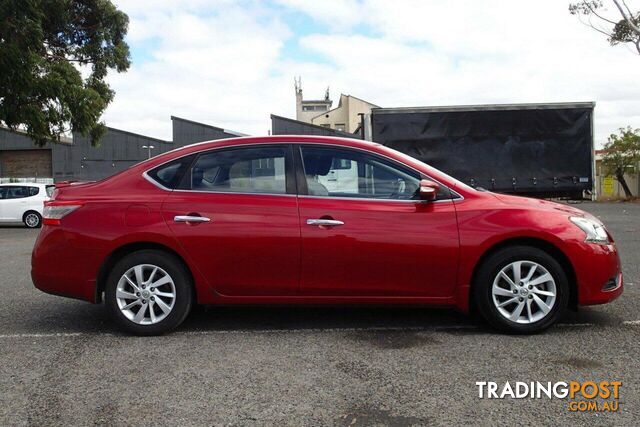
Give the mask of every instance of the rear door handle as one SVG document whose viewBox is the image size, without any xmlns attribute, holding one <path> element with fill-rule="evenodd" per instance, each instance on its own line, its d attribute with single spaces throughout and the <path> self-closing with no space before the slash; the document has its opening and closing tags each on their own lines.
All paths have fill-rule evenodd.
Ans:
<svg viewBox="0 0 640 427">
<path fill-rule="evenodd" d="M 328 219 L 307 219 L 306 223 L 308 224 L 306 225 L 317 226 L 339 226 L 344 225 L 343 221 Z"/>
<path fill-rule="evenodd" d="M 184 215 L 179 215 L 174 217 L 174 221 L 177 222 L 197 223 L 204 222 L 209 222 L 210 218 L 200 216 Z"/>
</svg>

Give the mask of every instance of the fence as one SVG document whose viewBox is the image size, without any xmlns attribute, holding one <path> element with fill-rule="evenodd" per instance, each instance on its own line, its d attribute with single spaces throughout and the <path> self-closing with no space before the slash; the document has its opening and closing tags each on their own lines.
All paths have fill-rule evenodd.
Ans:
<svg viewBox="0 0 640 427">
<path fill-rule="evenodd" d="M 40 178 L 36 177 L 26 178 L 16 178 L 4 177 L 0 177 L 0 184 L 15 183 L 34 183 L 49 184 L 53 184 L 54 182 L 53 178 Z"/>
</svg>

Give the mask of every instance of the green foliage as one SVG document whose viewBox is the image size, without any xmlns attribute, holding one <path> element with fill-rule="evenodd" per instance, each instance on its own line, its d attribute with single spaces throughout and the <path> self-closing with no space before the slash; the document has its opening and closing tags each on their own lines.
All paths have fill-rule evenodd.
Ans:
<svg viewBox="0 0 640 427">
<path fill-rule="evenodd" d="M 620 129 L 618 134 L 611 134 L 604 148 L 606 152 L 603 156 L 602 165 L 607 175 L 619 175 L 626 169 L 635 168 L 640 161 L 640 129 L 634 129 L 629 127 Z"/>
<path fill-rule="evenodd" d="M 612 31 L 609 41 L 611 45 L 615 45 L 621 43 L 630 43 L 637 44 L 639 37 L 638 33 L 634 31 L 627 21 L 623 19 L 615 24 Z M 636 26 L 640 26 L 640 13 L 631 19 Z"/>
<path fill-rule="evenodd" d="M 605 151 L 602 162 L 603 171 L 607 175 L 614 175 L 623 187 L 627 197 L 633 197 L 624 177 L 625 172 L 632 172 L 637 166 L 640 161 L 640 129 L 634 129 L 628 127 L 619 129 L 619 134 L 611 134 L 607 142 L 604 147 Z"/>
<path fill-rule="evenodd" d="M 124 41 L 128 26 L 128 17 L 107 0 L 0 0 L 0 122 L 13 129 L 22 125 L 35 142 L 42 145 L 48 140 L 57 139 L 64 133 L 72 131 L 91 136 L 92 142 L 96 144 L 105 131 L 105 124 L 99 121 L 102 114 L 115 95 L 104 80 L 110 68 L 120 72 L 126 71 L 130 65 L 128 45 Z"/>
</svg>

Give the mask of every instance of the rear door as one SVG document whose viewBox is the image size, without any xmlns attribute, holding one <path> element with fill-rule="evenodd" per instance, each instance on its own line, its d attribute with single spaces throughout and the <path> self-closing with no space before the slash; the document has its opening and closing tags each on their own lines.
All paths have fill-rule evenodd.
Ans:
<svg viewBox="0 0 640 427">
<path fill-rule="evenodd" d="M 450 191 L 444 187 L 435 202 L 416 200 L 421 174 L 389 159 L 359 150 L 317 144 L 299 147 L 304 175 L 297 180 L 304 184 L 299 197 L 302 244 L 301 291 L 305 295 L 348 296 L 366 297 L 387 296 L 401 297 L 416 296 L 447 298 L 451 296 L 455 283 L 458 260 L 458 234 L 455 210 Z"/>
<path fill-rule="evenodd" d="M 44 206 L 44 202 L 46 195 L 45 189 L 38 186 L 27 186 L 27 192 L 28 196 L 26 200 L 25 210 L 34 210 L 42 214 Z"/>
<path fill-rule="evenodd" d="M 200 153 L 185 174 L 180 185 L 163 203 L 163 213 L 166 220 L 179 242 L 207 279 L 215 291 L 223 295 L 240 296 L 292 295 L 298 292 L 300 257 L 300 229 L 291 146 L 287 144 L 257 144 L 232 148 L 226 148 Z"/>
</svg>

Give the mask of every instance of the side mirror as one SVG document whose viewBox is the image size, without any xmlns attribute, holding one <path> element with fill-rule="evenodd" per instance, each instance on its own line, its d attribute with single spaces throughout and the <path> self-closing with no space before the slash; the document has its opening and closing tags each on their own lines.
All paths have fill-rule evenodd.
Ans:
<svg viewBox="0 0 640 427">
<path fill-rule="evenodd" d="M 420 186 L 419 191 L 420 199 L 428 201 L 432 201 L 436 200 L 439 189 L 439 185 L 432 181 L 426 179 L 420 180 Z"/>
</svg>

